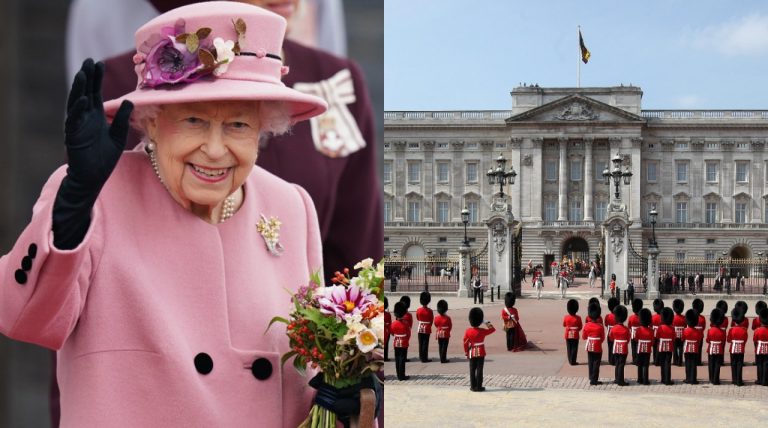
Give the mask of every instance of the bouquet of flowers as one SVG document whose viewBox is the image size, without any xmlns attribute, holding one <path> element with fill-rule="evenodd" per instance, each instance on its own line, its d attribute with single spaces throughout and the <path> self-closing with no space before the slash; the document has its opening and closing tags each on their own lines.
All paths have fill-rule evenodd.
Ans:
<svg viewBox="0 0 768 428">
<path fill-rule="evenodd" d="M 282 356 L 282 364 L 293 357 L 293 365 L 303 374 L 307 366 L 320 370 L 324 383 L 331 387 L 330 395 L 334 398 L 335 391 L 358 385 L 363 378 L 379 370 L 383 364 L 381 356 L 384 327 L 382 295 L 383 273 L 383 262 L 373 266 L 373 260 L 368 258 L 355 265 L 353 269 L 360 269 L 356 277 L 350 277 L 348 268 L 335 273 L 331 286 L 323 286 L 318 273 L 313 274 L 309 284 L 300 288 L 292 297 L 294 308 L 288 318 L 274 317 L 269 324 L 280 322 L 286 324 L 291 350 Z M 337 415 L 327 407 L 328 388 L 318 391 L 318 397 L 302 427 L 335 427 Z"/>
</svg>

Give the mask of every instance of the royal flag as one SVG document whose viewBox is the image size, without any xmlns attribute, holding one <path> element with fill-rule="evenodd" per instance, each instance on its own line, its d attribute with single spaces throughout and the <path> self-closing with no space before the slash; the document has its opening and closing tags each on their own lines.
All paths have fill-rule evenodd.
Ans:
<svg viewBox="0 0 768 428">
<path fill-rule="evenodd" d="M 590 52 L 585 45 L 580 30 L 579 31 L 579 41 L 581 52 L 582 61 L 586 64 L 591 56 Z"/>
</svg>

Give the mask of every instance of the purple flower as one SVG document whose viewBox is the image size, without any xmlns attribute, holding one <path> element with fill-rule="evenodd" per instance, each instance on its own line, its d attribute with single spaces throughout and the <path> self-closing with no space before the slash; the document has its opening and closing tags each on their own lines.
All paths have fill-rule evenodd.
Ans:
<svg viewBox="0 0 768 428">
<path fill-rule="evenodd" d="M 199 69 L 200 62 L 196 53 L 191 53 L 187 50 L 186 45 L 175 41 L 175 36 L 169 35 L 153 46 L 147 55 L 143 82 L 144 86 L 154 87 L 163 84 L 172 84 L 197 80 L 192 75 Z"/>
<path fill-rule="evenodd" d="M 368 292 L 355 285 L 351 285 L 347 287 L 340 285 L 336 285 L 329 287 L 323 287 L 322 294 L 318 294 L 318 302 L 320 306 L 320 311 L 325 314 L 334 315 L 339 319 L 343 320 L 345 315 L 349 314 L 353 315 L 360 314 L 369 306 L 375 302 L 375 295 Z"/>
</svg>

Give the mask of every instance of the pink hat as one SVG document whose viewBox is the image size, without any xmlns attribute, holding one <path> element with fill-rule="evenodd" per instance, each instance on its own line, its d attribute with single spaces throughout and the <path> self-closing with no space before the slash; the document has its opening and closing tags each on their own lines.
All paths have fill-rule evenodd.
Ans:
<svg viewBox="0 0 768 428">
<path fill-rule="evenodd" d="M 230 1 L 212 1 L 180 7 L 155 18 L 140 28 L 135 34 L 137 50 L 134 60 L 138 81 L 136 90 L 120 98 L 108 101 L 104 105 L 107 116 L 112 117 L 124 99 L 130 100 L 135 106 L 158 105 L 191 102 L 230 100 L 268 100 L 283 101 L 288 107 L 293 123 L 324 113 L 328 105 L 321 99 L 286 87 L 281 81 L 281 76 L 287 72 L 280 57 L 286 21 L 278 15 L 256 6 Z"/>
</svg>

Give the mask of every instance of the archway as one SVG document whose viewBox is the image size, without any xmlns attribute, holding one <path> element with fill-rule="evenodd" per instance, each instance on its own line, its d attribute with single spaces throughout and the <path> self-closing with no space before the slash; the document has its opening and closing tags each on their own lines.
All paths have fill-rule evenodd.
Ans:
<svg viewBox="0 0 768 428">
<path fill-rule="evenodd" d="M 405 251 L 404 257 L 409 258 L 425 258 L 425 251 L 422 245 L 414 244 L 407 247 Z"/>
<path fill-rule="evenodd" d="M 573 261 L 576 274 L 580 276 L 587 275 L 589 271 L 589 264 L 590 260 L 589 245 L 587 241 L 583 238 L 578 236 L 573 236 L 563 241 L 561 248 L 561 258 L 558 262 L 562 261 L 563 256 Z"/>
<path fill-rule="evenodd" d="M 737 245 L 731 249 L 729 255 L 733 263 L 730 270 L 731 277 L 735 277 L 740 272 L 742 277 L 749 277 L 749 266 L 743 261 L 752 257 L 750 248 L 744 245 Z"/>
</svg>

